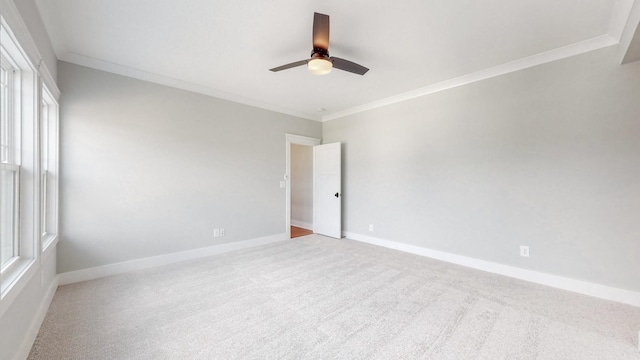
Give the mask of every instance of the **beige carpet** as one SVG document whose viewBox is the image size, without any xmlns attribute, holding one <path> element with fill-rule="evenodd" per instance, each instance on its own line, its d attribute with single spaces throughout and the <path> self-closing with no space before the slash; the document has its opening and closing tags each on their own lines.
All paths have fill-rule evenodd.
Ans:
<svg viewBox="0 0 640 360">
<path fill-rule="evenodd" d="M 338 240 L 312 235 L 298 239 L 167 266 L 59 287 L 30 355 L 30 359 L 411 359 L 640 359 L 637 342 L 640 325 L 640 308 L 618 304 L 461 267 L 421 257 L 347 240 Z"/>
</svg>

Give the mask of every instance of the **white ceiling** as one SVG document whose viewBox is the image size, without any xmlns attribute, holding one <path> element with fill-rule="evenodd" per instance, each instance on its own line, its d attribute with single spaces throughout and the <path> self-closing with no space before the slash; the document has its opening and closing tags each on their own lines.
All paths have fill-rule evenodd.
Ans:
<svg viewBox="0 0 640 360">
<path fill-rule="evenodd" d="M 234 0 L 36 0 L 38 7 L 59 59 L 99 69 L 178 87 L 315 120 L 329 119 L 352 112 L 453 86 L 458 84 L 617 43 L 631 8 L 633 0 L 446 0 L 401 0 L 397 1 L 345 0 Z M 372 69 L 362 76 L 336 70 L 325 76 L 311 75 L 304 66 L 273 74 L 268 69 L 291 62 L 308 58 L 311 50 L 311 30 L 314 11 L 331 15 L 330 54 L 356 62 Z"/>
</svg>

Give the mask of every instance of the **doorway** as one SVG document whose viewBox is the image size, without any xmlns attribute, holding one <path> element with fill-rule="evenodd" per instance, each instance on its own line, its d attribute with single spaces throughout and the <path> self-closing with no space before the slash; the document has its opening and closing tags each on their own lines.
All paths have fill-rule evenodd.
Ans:
<svg viewBox="0 0 640 360">
<path fill-rule="evenodd" d="M 291 171 L 290 180 L 291 202 L 291 238 L 312 234 L 313 232 L 313 203 L 314 199 L 313 188 L 313 147 L 311 146 L 296 144 L 291 144 Z"/>
<path fill-rule="evenodd" d="M 313 233 L 313 147 L 321 143 L 320 139 L 313 138 L 289 134 L 286 134 L 286 172 L 285 176 L 286 184 L 286 235 L 288 239 Z"/>
</svg>

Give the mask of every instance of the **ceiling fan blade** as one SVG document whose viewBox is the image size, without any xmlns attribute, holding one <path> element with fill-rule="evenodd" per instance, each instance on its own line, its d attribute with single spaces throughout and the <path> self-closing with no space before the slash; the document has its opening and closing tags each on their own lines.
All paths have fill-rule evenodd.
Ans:
<svg viewBox="0 0 640 360">
<path fill-rule="evenodd" d="M 308 60 L 303 60 L 299 61 L 284 65 L 274 68 L 270 69 L 270 71 L 275 72 L 276 72 L 300 66 L 305 65 L 307 64 Z"/>
<path fill-rule="evenodd" d="M 369 69 L 365 67 L 350 61 L 343 59 L 335 57 L 331 57 L 330 59 L 333 63 L 333 67 L 338 69 L 357 74 L 363 75 L 369 71 Z"/>
<path fill-rule="evenodd" d="M 313 32 L 313 47 L 323 49 L 328 52 L 329 44 L 329 35 L 330 23 L 328 15 L 318 13 L 314 13 Z"/>
</svg>

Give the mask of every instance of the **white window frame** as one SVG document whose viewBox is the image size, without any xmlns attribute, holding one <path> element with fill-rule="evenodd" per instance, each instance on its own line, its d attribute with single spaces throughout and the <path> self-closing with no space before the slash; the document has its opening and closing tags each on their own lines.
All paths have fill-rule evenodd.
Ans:
<svg viewBox="0 0 640 360">
<path fill-rule="evenodd" d="M 58 145 L 59 125 L 59 105 L 52 93 L 44 83 L 41 83 L 41 93 L 40 124 L 39 128 L 40 136 L 40 217 L 41 250 L 43 254 L 58 242 L 57 232 L 58 220 L 58 155 L 59 149 Z"/>
<path fill-rule="evenodd" d="M 10 63 L 8 56 L 2 50 L 1 64 L 7 74 L 6 84 L 2 82 L 3 91 L 7 91 L 6 97 L 8 106 L 0 108 L 2 112 L 6 112 L 5 116 L 9 119 L 13 118 L 12 108 L 14 107 L 12 103 L 13 99 L 14 77 L 14 72 L 15 66 Z M 13 138 L 14 130 L 13 121 L 7 121 L 7 127 L 4 131 L 0 130 L 4 136 L 7 136 L 6 143 L 1 145 L 2 141 L 0 139 L 0 163 L 13 163 L 14 156 L 12 151 L 14 146 L 13 145 L 14 140 Z"/>
<path fill-rule="evenodd" d="M 48 174 L 55 177 L 55 181 L 49 182 L 47 192 L 55 191 L 55 210 L 54 229 L 58 231 L 57 203 L 58 183 L 58 133 L 57 100 L 61 94 L 34 40 L 13 1 L 0 0 L 0 47 L 15 63 L 14 68 L 20 72 L 20 80 L 12 82 L 16 87 L 16 98 L 11 101 L 15 105 L 12 112 L 17 122 L 12 130 L 13 135 L 11 147 L 16 150 L 12 156 L 14 160 L 10 171 L 19 171 L 18 205 L 19 257 L 0 278 L 0 318 L 6 313 L 27 289 L 32 284 L 44 285 L 45 273 L 50 274 L 52 268 L 45 269 L 43 263 L 55 262 L 56 250 L 57 235 L 49 244 L 45 239 L 46 250 L 42 245 L 40 213 L 41 209 L 40 188 L 41 184 L 40 167 L 40 108 L 43 84 L 46 84 L 53 95 L 56 111 L 55 136 L 50 132 L 54 138 L 55 146 L 54 166 L 49 163 Z M 40 281 L 33 280 L 40 273 Z M 55 169 L 56 174 L 50 174 Z"/>
<path fill-rule="evenodd" d="M 13 224 L 13 249 L 11 258 L 4 264 L 0 264 L 0 281 L 10 274 L 18 263 L 20 251 L 19 230 L 19 195 L 20 173 L 20 168 L 18 165 L 2 163 L 1 162 L 0 167 L 3 171 L 9 171 L 14 174 L 13 181 L 13 190 L 11 196 L 13 200 L 13 212 L 14 216 L 12 218 Z"/>
<path fill-rule="evenodd" d="M 17 227 L 14 231 L 17 235 L 17 254 L 10 264 L 6 264 L 0 271 L 0 316 L 26 284 L 28 279 L 36 273 L 40 239 L 37 235 L 39 226 L 39 173 L 38 113 L 39 103 L 39 85 L 38 72 L 30 59 L 7 24 L 4 17 L 0 17 L 0 50 L 5 63 L 10 64 L 13 70 L 13 77 L 12 82 L 13 88 L 11 101 L 12 129 L 11 155 L 7 164 L 2 164 L 3 168 L 16 173 L 16 202 L 17 210 L 14 215 L 17 220 Z"/>
<path fill-rule="evenodd" d="M 0 62 L 7 75 L 6 83 L 1 84 L 6 92 L 6 109 L 1 109 L 6 114 L 6 132 L 2 132 L 3 137 L 6 137 L 6 143 L 2 145 L 4 154 L 4 158 L 0 158 L 0 168 L 4 171 L 13 172 L 13 188 L 11 196 L 13 200 L 13 230 L 12 239 L 13 245 L 11 258 L 5 263 L 0 263 L 0 284 L 4 283 L 7 278 L 14 272 L 20 261 L 20 249 L 21 247 L 19 225 L 20 201 L 20 161 L 19 137 L 20 96 L 15 96 L 21 92 L 21 83 L 20 72 L 18 67 L 4 46 L 0 46 Z"/>
</svg>

